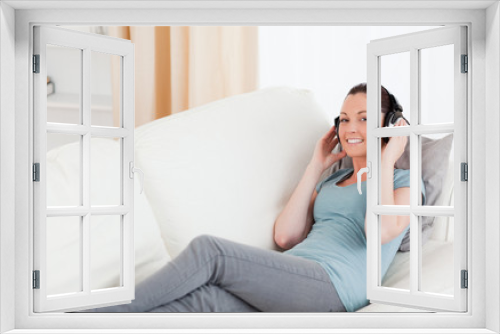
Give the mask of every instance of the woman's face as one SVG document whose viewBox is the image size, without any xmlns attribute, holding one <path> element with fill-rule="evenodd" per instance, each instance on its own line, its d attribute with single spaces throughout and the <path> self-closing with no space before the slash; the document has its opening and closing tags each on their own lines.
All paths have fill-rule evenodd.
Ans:
<svg viewBox="0 0 500 334">
<path fill-rule="evenodd" d="M 367 122 L 366 103 L 367 101 L 365 93 L 358 93 L 353 95 L 348 95 L 343 104 L 340 115 L 339 136 L 342 147 L 350 157 L 366 157 L 367 150 L 366 147 L 366 128 Z"/>
</svg>

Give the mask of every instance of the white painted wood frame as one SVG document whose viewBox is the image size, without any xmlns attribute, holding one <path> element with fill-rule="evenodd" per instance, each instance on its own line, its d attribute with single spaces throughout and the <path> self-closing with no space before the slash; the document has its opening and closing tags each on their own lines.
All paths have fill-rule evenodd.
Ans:
<svg viewBox="0 0 500 334">
<path fill-rule="evenodd" d="M 458 311 L 463 312 L 467 310 L 467 290 L 461 287 L 461 270 L 467 270 L 467 182 L 461 182 L 461 163 L 467 163 L 467 73 L 461 73 L 461 55 L 467 55 L 467 32 L 465 26 L 453 26 L 372 41 L 368 46 L 368 92 L 367 96 L 368 122 L 368 149 L 367 160 L 371 167 L 371 177 L 367 181 L 367 293 L 370 301 L 409 306 L 433 310 Z M 453 295 L 442 295 L 424 292 L 420 289 L 422 261 L 421 229 L 419 225 L 419 216 L 437 216 L 435 215 L 454 217 L 454 238 Z M 420 52 L 425 49 L 453 44 L 454 106 L 454 123 L 422 125 L 420 121 L 422 111 L 420 107 L 421 93 L 420 81 L 421 69 Z M 422 206 L 420 202 L 422 170 L 420 134 L 441 134 L 450 132 L 454 134 L 454 175 L 454 203 L 453 207 L 432 206 Z M 384 214 L 410 215 L 411 248 L 410 259 L 410 285 L 409 290 L 391 288 L 382 286 L 381 268 L 380 217 Z M 381 77 L 381 57 L 402 52 L 408 52 L 410 56 L 410 125 L 402 127 L 381 127 L 380 111 Z M 381 137 L 401 136 L 409 136 L 410 146 L 410 185 L 411 193 L 409 206 L 388 206 L 380 205 L 380 144 Z"/>
<path fill-rule="evenodd" d="M 235 332 L 276 333 L 495 333 L 500 332 L 500 286 L 500 263 L 499 259 L 500 243 L 500 180 L 498 169 L 500 162 L 500 115 L 498 111 L 500 107 L 500 9 L 498 1 L 397 1 L 301 1 L 230 1 L 119 1 L 7 1 L 0 2 L 0 57 L 1 135 L 0 175 L 2 184 L 0 202 L 1 213 L 0 284 L 0 320 L 1 332 L 24 333 L 100 333 L 120 332 L 135 333 L 231 333 Z M 464 24 L 469 27 L 470 68 L 468 102 L 471 111 L 468 122 L 470 157 L 469 218 L 474 228 L 469 227 L 469 264 L 471 271 L 468 294 L 469 310 L 463 314 L 434 313 L 430 314 L 315 314 L 181 315 L 148 315 L 142 314 L 77 316 L 62 314 L 34 314 L 32 310 L 31 269 L 31 227 L 32 223 L 31 176 L 32 109 L 29 98 L 32 94 L 30 77 L 31 27 L 40 23 L 49 25 L 64 24 L 95 25 L 401 25 Z M 15 161 L 15 187 L 12 179 L 14 157 Z M 13 200 L 11 193 L 15 193 L 15 210 Z M 12 132 L 8 129 L 15 129 L 15 142 Z"/>
<path fill-rule="evenodd" d="M 121 303 L 129 303 L 134 297 L 135 287 L 133 217 L 133 179 L 130 178 L 129 163 L 134 161 L 134 47 L 131 41 L 45 26 L 34 26 L 34 53 L 40 56 L 39 73 L 33 73 L 34 91 L 34 140 L 33 159 L 40 164 L 40 182 L 34 182 L 34 270 L 39 270 L 40 278 L 39 289 L 34 289 L 34 312 L 69 311 Z M 46 80 L 47 76 L 46 57 L 47 44 L 72 48 L 81 52 L 81 63 L 72 65 L 81 68 L 80 111 L 80 124 L 47 123 L 47 107 Z M 48 217 L 77 217 L 80 221 L 79 292 L 56 295 L 49 295 L 47 287 L 47 221 Z M 46 168 L 47 137 L 49 133 L 78 135 L 80 144 L 80 201 L 76 207 L 47 207 L 46 192 L 47 187 Z M 116 128 L 91 126 L 91 55 L 93 51 L 121 56 L 121 84 L 120 119 L 122 123 Z M 120 269 L 120 287 L 96 290 L 91 290 L 91 230 L 90 225 L 92 215 L 120 215 L 121 258 Z M 90 170 L 91 166 L 90 155 L 93 136 L 118 137 L 121 143 L 120 161 L 121 167 L 115 171 L 120 174 L 120 206 L 92 207 L 90 198 L 91 180 Z"/>
</svg>

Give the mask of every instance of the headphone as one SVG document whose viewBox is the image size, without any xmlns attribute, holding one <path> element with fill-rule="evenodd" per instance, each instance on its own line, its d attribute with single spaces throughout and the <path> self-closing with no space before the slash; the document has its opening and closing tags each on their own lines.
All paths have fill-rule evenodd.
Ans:
<svg viewBox="0 0 500 334">
<path fill-rule="evenodd" d="M 387 89 L 384 88 L 388 94 L 390 100 L 391 106 L 390 110 L 385 115 L 384 123 L 383 127 L 390 127 L 394 126 L 401 117 L 409 124 L 408 120 L 403 116 L 403 108 L 398 102 L 394 95 L 390 93 Z M 340 123 L 340 116 L 337 116 L 334 121 L 337 133 L 338 143 L 340 150 L 342 150 L 342 147 L 340 143 L 339 131 Z M 389 139 L 388 137 L 382 137 L 383 141 L 388 144 Z"/>
</svg>

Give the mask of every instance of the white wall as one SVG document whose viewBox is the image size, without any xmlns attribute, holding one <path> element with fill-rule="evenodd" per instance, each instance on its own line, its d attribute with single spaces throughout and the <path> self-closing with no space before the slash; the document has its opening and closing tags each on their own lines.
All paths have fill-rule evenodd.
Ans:
<svg viewBox="0 0 500 334">
<path fill-rule="evenodd" d="M 371 40 L 436 28 L 425 26 L 401 27 L 369 26 L 362 27 L 346 26 L 261 26 L 259 30 L 259 88 L 278 85 L 288 85 L 312 90 L 330 120 L 338 115 L 344 98 L 350 88 L 360 82 L 366 82 L 366 46 Z M 384 86 L 395 95 L 409 117 L 409 72 L 398 71 L 403 64 L 401 58 L 397 61 L 392 60 L 384 63 L 391 64 L 390 68 L 382 73 Z M 453 86 L 434 79 L 446 77 L 446 69 L 435 66 L 428 71 L 427 91 L 448 95 Z M 427 100 L 427 105 L 432 105 L 439 113 L 433 113 L 433 123 L 449 121 L 454 108 L 444 99 L 432 98 Z"/>
<path fill-rule="evenodd" d="M 330 120 L 338 115 L 343 99 L 350 88 L 358 83 L 366 81 L 366 46 L 372 40 L 436 28 L 429 26 L 363 26 L 259 26 L 259 88 L 281 85 L 288 85 L 312 90 Z M 432 113 L 432 121 L 438 123 L 452 120 L 453 105 L 445 98 L 434 98 L 438 94 L 452 97 L 452 85 L 435 79 L 438 78 L 449 78 L 452 84 L 452 78 L 449 74 L 449 69 L 436 65 L 423 72 L 425 83 L 422 92 L 434 92 L 433 98 L 421 100 L 423 110 L 430 108 L 437 111 Z M 405 111 L 405 115 L 409 118 L 409 71 L 400 71 L 404 66 L 402 57 L 394 56 L 387 56 L 387 61 L 382 63 L 391 65 L 383 68 L 383 83 L 398 99 Z M 49 73 L 56 85 L 56 92 L 69 93 L 77 91 L 76 81 L 70 79 L 71 72 L 67 67 L 78 63 L 79 59 L 74 59 L 73 55 L 59 51 L 59 56 L 47 58 Z M 93 59 L 94 65 L 92 69 L 93 82 L 92 93 L 100 95 L 111 95 L 109 58 L 96 53 Z M 106 33 L 106 27 L 88 26 L 64 26 L 61 28 L 93 33 Z"/>
<path fill-rule="evenodd" d="M 0 232 L 0 307 L 0 333 L 4 332 L 14 328 L 14 310 L 13 306 L 15 299 L 14 290 L 15 280 L 13 268 L 15 259 L 13 255 L 15 250 L 13 237 L 15 228 L 14 224 L 9 223 L 15 221 L 14 203 L 16 189 L 14 184 L 15 166 L 15 148 L 13 144 L 15 140 L 15 112 L 15 107 L 13 97 L 15 93 L 15 13 L 13 9 L 4 3 L 0 1 L 0 117 Z"/>
<path fill-rule="evenodd" d="M 498 192 L 500 188 L 499 167 L 500 158 L 499 149 L 500 137 L 499 133 L 500 119 L 499 113 L 500 107 L 499 85 L 500 71 L 500 5 L 496 3 L 488 8 L 486 18 L 486 67 L 488 71 L 486 78 L 485 100 L 486 104 L 486 127 L 484 135 L 487 139 L 485 148 L 487 153 L 485 157 L 486 161 L 484 173 L 488 177 L 485 186 L 486 197 L 485 208 L 488 223 L 486 227 L 486 250 L 494 259 L 487 262 L 485 275 L 486 285 L 486 304 L 495 306 L 486 308 L 486 327 L 496 333 L 500 332 L 500 309 L 498 303 L 500 299 L 500 272 L 498 264 L 500 260 L 500 250 L 498 239 L 500 232 L 499 224 L 500 218 L 500 200 Z"/>
<path fill-rule="evenodd" d="M 428 26 L 413 26 L 407 27 L 392 26 L 259 26 L 259 88 L 281 85 L 287 85 L 312 90 L 328 118 L 331 122 L 338 115 L 344 98 L 349 89 L 358 83 L 366 81 L 366 46 L 372 40 L 437 28 Z M 440 63 L 428 66 L 422 72 L 422 110 L 430 110 L 422 116 L 424 121 L 431 121 L 437 123 L 453 121 L 453 78 L 450 67 L 440 66 L 447 61 L 443 54 L 434 54 L 433 58 Z M 405 63 L 406 59 L 397 55 L 382 57 L 382 83 L 398 100 L 403 107 L 406 118 L 410 118 L 409 97 L 409 68 Z M 70 69 L 80 62 L 74 55 L 57 49 L 47 61 L 49 73 L 56 86 L 56 93 L 72 93 L 78 91 L 77 83 Z M 109 96 L 111 102 L 110 66 L 109 57 L 95 53 L 93 59 L 92 78 L 93 76 L 92 94 Z M 106 33 L 106 27 L 86 26 L 63 26 L 62 28 L 94 33 Z M 111 119 L 111 110 L 104 117 Z"/>
</svg>

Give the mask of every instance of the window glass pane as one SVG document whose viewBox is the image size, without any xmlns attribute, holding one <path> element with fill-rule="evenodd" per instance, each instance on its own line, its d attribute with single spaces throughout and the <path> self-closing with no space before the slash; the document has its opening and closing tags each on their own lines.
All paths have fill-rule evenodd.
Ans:
<svg viewBox="0 0 500 334">
<path fill-rule="evenodd" d="M 380 58 L 380 82 L 389 92 L 395 98 L 396 104 L 400 105 L 407 120 L 410 120 L 411 111 L 410 110 L 410 52 L 403 52 L 400 53 L 382 56 Z M 382 111 L 383 113 L 385 108 L 388 111 L 395 109 L 395 104 L 392 99 L 381 101 L 383 107 Z M 380 122 L 383 121 L 381 116 Z"/>
<path fill-rule="evenodd" d="M 381 237 L 379 241 L 381 245 L 381 252 L 380 256 L 381 262 L 381 269 L 380 271 L 382 286 L 406 290 L 410 291 L 410 254 L 411 250 L 406 252 L 397 252 L 400 244 L 406 233 L 404 230 L 399 235 L 390 241 L 385 241 L 382 239 L 385 232 L 390 229 L 394 230 L 399 222 L 402 220 L 407 220 L 409 225 L 409 216 L 395 216 L 383 215 L 379 216 L 381 229 Z"/>
<path fill-rule="evenodd" d="M 47 122 L 60 123 L 81 124 L 81 100 L 82 78 L 82 50 L 73 48 L 51 45 L 47 45 L 46 52 L 47 78 Z"/>
<path fill-rule="evenodd" d="M 47 274 L 47 295 L 73 293 L 82 291 L 81 278 L 81 217 L 48 217 L 46 220 L 46 228 Z"/>
<path fill-rule="evenodd" d="M 421 261 L 422 265 L 421 274 L 420 291 L 425 292 L 453 295 L 454 277 L 453 278 L 454 260 L 454 217 L 420 217 L 419 225 L 422 231 L 422 248 Z M 423 243 L 426 240 L 425 235 L 430 238 L 427 242 Z M 429 223 L 433 225 L 429 229 Z"/>
<path fill-rule="evenodd" d="M 91 247 L 91 290 L 121 286 L 121 232 L 121 216 L 117 215 L 93 215 L 91 218 L 91 233 L 90 237 Z"/>
<path fill-rule="evenodd" d="M 120 56 L 92 51 L 91 54 L 91 109 L 92 111 L 91 124 L 95 126 L 119 127 L 121 122 L 120 118 L 121 102 L 121 61 L 122 57 Z"/>
<path fill-rule="evenodd" d="M 446 45 L 438 47 L 422 49 L 420 51 L 420 107 L 421 113 L 420 118 L 421 124 L 454 123 L 454 45 Z"/>
<path fill-rule="evenodd" d="M 380 199 L 379 203 L 382 205 L 396 205 L 396 203 L 387 202 L 388 199 L 392 199 L 391 194 L 393 194 L 395 189 L 398 188 L 406 187 L 410 188 L 410 156 L 408 147 L 409 147 L 410 138 L 407 136 L 400 136 L 398 137 L 387 137 L 387 144 L 384 138 L 380 139 L 382 150 L 381 160 L 379 165 L 380 195 Z M 405 151 L 396 162 L 396 165 L 393 161 L 399 145 L 404 147 Z M 408 194 L 407 203 L 401 205 L 409 205 L 410 198 Z M 392 140 L 393 142 L 389 145 Z"/>
<path fill-rule="evenodd" d="M 121 162 L 122 142 L 122 138 L 103 138 L 93 137 L 91 141 L 91 206 L 118 205 L 122 204 L 121 195 L 122 166 Z"/>
<path fill-rule="evenodd" d="M 420 161 L 421 165 L 422 177 L 425 183 L 424 185 L 426 192 L 426 200 L 424 205 L 435 206 L 453 206 L 454 182 L 453 178 L 454 174 L 454 145 L 453 134 L 432 134 L 419 136 L 421 151 L 421 157 Z"/>
<path fill-rule="evenodd" d="M 82 205 L 81 184 L 81 136 L 55 133 L 47 133 L 47 162 L 46 166 L 47 190 L 47 206 L 78 206 Z"/>
</svg>

